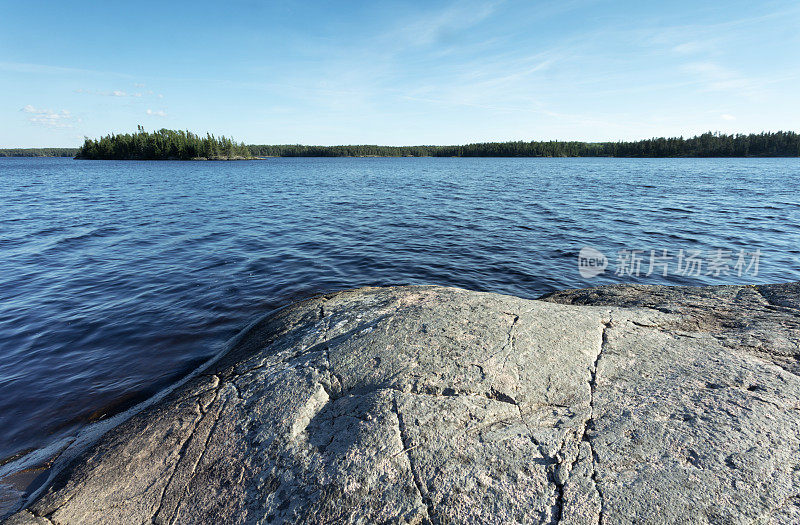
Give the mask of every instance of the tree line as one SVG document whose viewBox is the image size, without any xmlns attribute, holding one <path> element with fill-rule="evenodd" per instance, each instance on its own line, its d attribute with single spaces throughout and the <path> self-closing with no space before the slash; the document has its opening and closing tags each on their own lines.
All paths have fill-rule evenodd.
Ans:
<svg viewBox="0 0 800 525">
<path fill-rule="evenodd" d="M 57 156 L 72 156 L 83 159 L 139 160 L 244 159 L 258 157 L 533 157 L 800 157 L 800 133 L 782 131 L 732 135 L 708 132 L 694 137 L 655 138 L 636 141 L 598 142 L 563 141 L 536 141 L 490 142 L 451 146 L 389 146 L 367 145 L 317 146 L 295 145 L 246 145 L 227 138 L 207 134 L 203 136 L 189 132 L 163 129 L 147 133 L 140 125 L 134 134 L 111 134 L 96 140 L 87 138 L 81 148 L 50 148 L 6 149 L 0 150 L 0 157 Z"/>
<path fill-rule="evenodd" d="M 217 137 L 213 135 L 200 136 L 188 131 L 163 129 L 153 132 L 146 132 L 142 126 L 138 126 L 137 132 L 132 134 L 113 134 L 97 139 L 86 138 L 84 143 L 75 155 L 75 159 L 132 160 L 191 160 L 195 159 L 222 160 L 247 159 L 252 157 L 248 146 L 223 136 Z"/>
<path fill-rule="evenodd" d="M 78 153 L 78 148 L 9 148 L 5 149 L 0 149 L 0 157 L 73 157 Z"/>
<path fill-rule="evenodd" d="M 366 145 L 332 146 L 278 145 L 252 145 L 248 147 L 254 156 L 293 157 L 341 157 L 345 156 L 432 157 L 796 157 L 800 156 L 800 133 L 779 131 L 756 134 L 740 134 L 730 135 L 710 132 L 690 138 L 655 138 L 637 141 L 601 142 L 557 141 L 526 141 L 477 143 L 458 146 L 388 146 Z"/>
</svg>

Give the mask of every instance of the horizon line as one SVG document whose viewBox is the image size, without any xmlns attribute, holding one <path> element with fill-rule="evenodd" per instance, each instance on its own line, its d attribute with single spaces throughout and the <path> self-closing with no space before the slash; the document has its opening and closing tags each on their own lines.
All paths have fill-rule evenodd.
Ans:
<svg viewBox="0 0 800 525">
<path fill-rule="evenodd" d="M 684 135 L 674 136 L 654 136 L 643 138 L 626 140 L 622 139 L 614 139 L 594 141 L 574 139 L 531 139 L 493 140 L 443 144 L 418 144 L 390 145 L 364 142 L 360 143 L 341 144 L 306 144 L 298 142 L 267 143 L 235 141 L 249 146 L 294 146 L 332 148 L 341 147 L 370 146 L 386 148 L 443 147 L 459 147 L 480 144 L 536 143 L 545 143 L 549 142 L 566 143 L 600 144 L 641 142 L 651 140 L 686 140 L 700 137 L 709 134 L 716 136 L 743 136 L 784 133 L 789 134 L 798 134 L 799 132 L 792 130 L 784 130 L 763 130 L 759 132 L 745 132 L 727 133 L 719 131 L 708 131 L 688 136 Z M 0 150 L 25 150 L 48 149 L 79 149 L 83 144 L 75 146 L 0 146 Z M 112 132 L 106 135 L 117 135 L 132 134 L 131 132 L 117 133 Z M 177 129 L 173 131 L 184 131 L 200 135 L 189 130 Z M 235 140 L 225 135 L 218 136 Z M 162 128 L 152 131 L 154 132 L 169 128 Z M 97 140 L 86 136 L 85 139 Z"/>
</svg>

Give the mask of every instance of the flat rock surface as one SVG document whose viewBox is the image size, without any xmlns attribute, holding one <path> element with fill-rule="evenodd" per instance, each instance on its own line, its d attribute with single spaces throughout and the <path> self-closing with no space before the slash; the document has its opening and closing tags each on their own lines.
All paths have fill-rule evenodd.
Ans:
<svg viewBox="0 0 800 525">
<path fill-rule="evenodd" d="M 323 296 L 290 306 L 251 326 L 223 356 L 153 404 L 112 429 L 65 467 L 30 506 L 8 519 L 12 523 L 377 523 L 800 523 L 800 286 L 790 285 L 693 288 L 618 286 L 556 293 L 536 301 L 442 287 L 366 288 Z"/>
</svg>

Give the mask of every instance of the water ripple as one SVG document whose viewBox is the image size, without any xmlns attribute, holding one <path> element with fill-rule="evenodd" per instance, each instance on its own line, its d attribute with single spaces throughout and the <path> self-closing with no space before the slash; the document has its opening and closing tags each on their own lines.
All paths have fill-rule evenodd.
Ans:
<svg viewBox="0 0 800 525">
<path fill-rule="evenodd" d="M 534 298 L 554 289 L 618 282 L 712 284 L 800 280 L 800 206 L 796 196 L 800 159 L 278 159 L 234 163 L 80 162 L 67 159 L 0 159 L 2 215 L 0 219 L 0 421 L 0 459 L 62 439 L 90 420 L 104 417 L 165 385 L 217 351 L 219 345 L 261 311 L 317 293 L 365 285 L 436 283 Z M 762 257 L 759 276 L 617 276 L 613 271 L 589 281 L 579 277 L 575 255 L 585 245 L 597 247 L 612 260 L 620 249 L 657 250 L 761 249 Z"/>
</svg>

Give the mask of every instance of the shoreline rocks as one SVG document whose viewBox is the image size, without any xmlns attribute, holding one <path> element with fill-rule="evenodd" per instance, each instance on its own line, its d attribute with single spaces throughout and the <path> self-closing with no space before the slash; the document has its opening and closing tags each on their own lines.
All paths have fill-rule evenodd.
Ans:
<svg viewBox="0 0 800 525">
<path fill-rule="evenodd" d="M 268 523 L 294 522 L 331 523 L 797 523 L 800 517 L 800 284 L 695 288 L 620 286 L 558 292 L 536 300 L 431 286 L 365 288 L 326 295 L 292 305 L 252 325 L 224 355 L 102 437 L 56 475 L 35 501 L 9 519 L 9 523 L 194 523 L 201 522 Z"/>
</svg>

